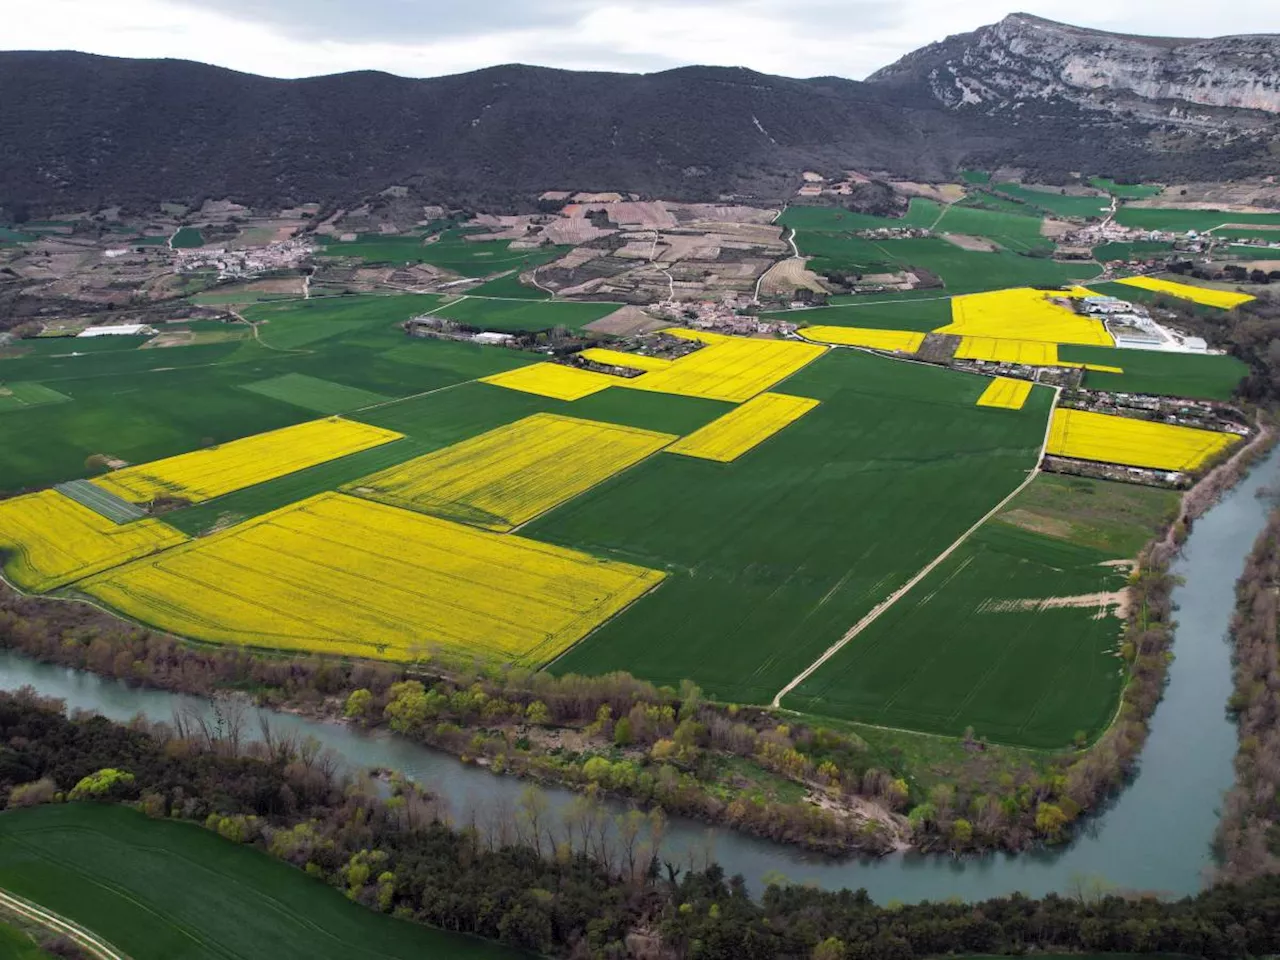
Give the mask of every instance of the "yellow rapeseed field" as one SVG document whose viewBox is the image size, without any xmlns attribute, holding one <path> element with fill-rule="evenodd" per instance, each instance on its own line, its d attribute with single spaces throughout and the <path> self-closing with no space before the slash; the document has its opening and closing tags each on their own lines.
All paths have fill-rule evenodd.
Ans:
<svg viewBox="0 0 1280 960">
<path fill-rule="evenodd" d="M 484 382 L 510 389 L 566 401 L 578 400 L 612 386 L 625 384 L 627 380 L 592 371 L 583 370 L 556 363 L 545 362 L 519 368 L 482 378 Z"/>
<path fill-rule="evenodd" d="M 1036 341 L 973 336 L 964 336 L 954 356 L 958 359 L 979 360 L 1045 366 L 1059 365 L 1056 344 Z"/>
<path fill-rule="evenodd" d="M 1003 377 L 994 378 L 975 403 L 980 406 L 996 407 L 1017 410 L 1022 409 L 1032 389 L 1032 383 L 1028 381 Z"/>
<path fill-rule="evenodd" d="M 1211 457 L 1240 440 L 1236 435 L 1091 412 L 1059 408 L 1054 413 L 1046 452 L 1061 456 L 1172 471 L 1193 470 Z"/>
<path fill-rule="evenodd" d="M 818 405 L 819 401 L 813 399 L 773 393 L 763 393 L 738 406 L 731 411 L 668 447 L 668 452 L 723 462 L 731 462 L 752 449 Z"/>
<path fill-rule="evenodd" d="M 505 536 L 341 494 L 325 493 L 158 555 L 111 570 L 85 582 L 81 588 L 120 611 L 156 627 L 203 641 L 411 662 L 436 651 L 534 667 L 544 664 L 663 580 L 663 573 L 509 535 Z"/>
<path fill-rule="evenodd" d="M 45 592 L 133 559 L 171 547 L 187 539 L 182 533 L 158 520 L 144 519 L 119 525 L 55 490 L 44 491 L 0 501 L 0 552 L 5 555 L 5 573 L 18 587 L 34 592 Z"/>
<path fill-rule="evenodd" d="M 368 498 L 504 532 L 575 496 L 650 455 L 678 438 L 670 434 L 552 414 L 540 413 L 344 485 L 343 489 Z"/>
<path fill-rule="evenodd" d="M 990 337 L 1057 344 L 1074 344 L 1114 346 L 1114 342 L 1100 320 L 1076 314 L 1071 308 L 1052 301 L 1092 295 L 1090 291 L 1075 287 L 1062 291 L 1044 291 L 1026 287 L 957 296 L 952 299 L 952 323 L 933 332 L 976 337 Z"/>
<path fill-rule="evenodd" d="M 676 361 L 668 368 L 647 373 L 619 384 L 629 388 L 737 402 L 742 402 L 766 390 L 797 371 L 825 352 L 825 348 L 819 345 L 789 341 L 735 337 L 676 328 L 663 332 L 705 342 L 706 346 Z"/>
<path fill-rule="evenodd" d="M 127 501 L 142 504 L 163 496 L 199 502 L 401 438 L 403 434 L 366 424 L 334 417 L 318 420 L 259 434 L 190 453 L 122 469 L 92 480 L 95 485 Z"/>
<path fill-rule="evenodd" d="M 925 333 L 906 331 L 834 326 L 812 326 L 798 330 L 800 336 L 808 340 L 827 344 L 865 347 L 874 349 L 910 353 L 916 352 L 925 339 Z"/>
<path fill-rule="evenodd" d="M 675 361 L 632 353 L 628 353 L 605 348 L 589 348 L 581 352 L 580 356 L 597 363 L 608 365 L 625 367 L 645 371 L 662 370 L 671 366 Z"/>
<path fill-rule="evenodd" d="M 1151 277 L 1142 276 L 1121 279 L 1116 282 L 1123 284 L 1192 301 L 1204 305 L 1225 309 L 1230 309 L 1256 298 L 1247 294 L 1202 287 Z"/>
</svg>

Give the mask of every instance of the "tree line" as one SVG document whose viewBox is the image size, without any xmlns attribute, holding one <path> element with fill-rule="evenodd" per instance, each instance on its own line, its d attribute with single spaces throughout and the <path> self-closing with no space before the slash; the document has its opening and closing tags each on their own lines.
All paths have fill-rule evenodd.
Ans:
<svg viewBox="0 0 1280 960">
<path fill-rule="evenodd" d="M 395 780 L 385 796 L 367 779 L 344 774 L 318 744 L 273 734 L 268 725 L 250 742 L 233 717 L 176 717 L 172 724 L 116 724 L 94 715 L 67 715 L 59 703 L 22 691 L 0 694 L 0 793 L 12 808 L 52 802 L 117 802 L 130 804 L 148 816 L 193 819 L 233 843 L 252 845 L 321 879 L 373 910 L 562 957 L 826 960 L 915 958 L 955 952 L 1018 955 L 1040 950 L 1182 954 L 1217 958 L 1263 956 L 1280 952 L 1280 877 L 1266 876 L 1245 884 L 1226 883 L 1180 900 L 1089 893 L 1032 899 L 1017 895 L 980 901 L 880 906 L 861 891 L 829 891 L 771 883 L 758 900 L 751 897 L 742 877 L 728 877 L 715 862 L 674 863 L 663 848 L 661 819 L 624 815 L 608 837 L 598 812 L 577 809 L 553 818 L 536 800 L 522 799 L 515 809 L 454 823 L 439 799 L 411 784 Z"/>
</svg>

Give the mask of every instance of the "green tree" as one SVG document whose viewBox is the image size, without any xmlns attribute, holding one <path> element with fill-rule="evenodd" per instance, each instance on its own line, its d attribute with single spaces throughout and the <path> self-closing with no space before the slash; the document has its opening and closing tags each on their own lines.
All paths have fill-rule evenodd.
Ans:
<svg viewBox="0 0 1280 960">
<path fill-rule="evenodd" d="M 372 694 L 368 689 L 359 688 L 352 691 L 347 698 L 344 709 L 344 714 L 347 718 L 362 719 L 368 715 L 372 699 Z"/>
<path fill-rule="evenodd" d="M 529 722 L 540 725 L 545 725 L 551 723 L 551 718 L 549 710 L 545 703 L 540 699 L 529 704 L 526 710 L 526 716 Z"/>
<path fill-rule="evenodd" d="M 816 945 L 811 955 L 813 960 L 844 960 L 846 953 L 844 942 L 837 937 L 829 937 Z"/>
<path fill-rule="evenodd" d="M 68 795 L 70 800 L 99 800 L 126 799 L 133 791 L 135 779 L 132 773 L 113 768 L 104 768 L 81 779 Z"/>
<path fill-rule="evenodd" d="M 618 720 L 614 728 L 613 739 L 615 745 L 622 747 L 629 746 L 633 741 L 632 725 L 629 718 L 625 716 Z"/>
</svg>

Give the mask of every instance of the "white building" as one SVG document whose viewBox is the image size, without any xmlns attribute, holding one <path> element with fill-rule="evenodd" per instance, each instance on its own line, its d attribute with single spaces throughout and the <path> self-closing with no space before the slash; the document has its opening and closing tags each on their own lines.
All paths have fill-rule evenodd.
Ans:
<svg viewBox="0 0 1280 960">
<path fill-rule="evenodd" d="M 151 335 L 156 333 L 156 329 L 144 324 L 122 324 L 118 325 L 89 326 L 77 335 L 78 338 L 83 338 L 118 335 L 126 336 L 139 335 Z"/>
</svg>

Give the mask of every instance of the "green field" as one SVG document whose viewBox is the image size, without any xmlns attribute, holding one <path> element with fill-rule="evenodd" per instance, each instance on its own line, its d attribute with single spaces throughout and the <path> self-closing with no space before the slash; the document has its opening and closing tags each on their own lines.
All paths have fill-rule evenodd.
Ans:
<svg viewBox="0 0 1280 960">
<path fill-rule="evenodd" d="M 49 404 L 68 402 L 71 398 L 39 383 L 29 382 L 18 382 L 8 383 L 0 382 L 0 413 L 22 410 Z"/>
<path fill-rule="evenodd" d="M 1122 206 L 1117 213 L 1116 221 L 1122 225 L 1150 230 L 1157 230 L 1182 233 L 1192 230 L 1202 232 L 1216 228 L 1225 224 L 1262 225 L 1280 228 L 1280 214 L 1251 214 L 1214 210 L 1173 209 L 1161 208 L 1151 209 Z M 1260 230 L 1253 234 L 1247 230 L 1232 230 L 1236 236 L 1243 235 L 1274 236 L 1276 231 Z"/>
<path fill-rule="evenodd" d="M 243 385 L 244 389 L 322 414 L 342 413 L 384 402 L 391 399 L 383 395 L 298 373 L 288 373 Z"/>
<path fill-rule="evenodd" d="M 1036 459 L 1052 394 L 1037 389 L 1022 412 L 998 411 L 973 406 L 986 379 L 847 351 L 832 351 L 775 389 L 821 400 L 820 406 L 735 462 L 725 464 L 661 454 L 538 520 L 523 530 L 524 534 L 667 570 L 670 576 L 657 590 L 605 625 L 555 663 L 553 671 L 591 674 L 621 669 L 653 681 L 674 684 L 689 676 L 717 698 L 764 704 L 849 627 L 1016 486 Z"/>
<path fill-rule="evenodd" d="M 51 955 L 42 951 L 31 937 L 21 930 L 8 924 L 0 923 L 0 960 L 51 960 Z"/>
<path fill-rule="evenodd" d="M 970 169 L 961 169 L 960 176 L 963 182 L 971 184 L 978 184 L 982 185 L 990 183 L 991 179 L 991 175 L 989 172 Z"/>
<path fill-rule="evenodd" d="M 1041 474 L 998 515 L 784 701 L 784 706 L 871 723 L 956 735 L 972 724 L 977 735 L 1029 747 L 1061 747 L 1080 733 L 1095 737 L 1111 720 L 1122 679 L 1113 651 L 1123 623 L 1115 616 L 1094 619 L 1098 606 L 1018 609 L 1020 601 L 1108 592 L 1123 588 L 1126 570 L 1101 563 L 1133 557 L 1178 512 L 1177 492 L 1083 478 Z"/>
<path fill-rule="evenodd" d="M 563 255 L 570 248 L 547 245 L 530 249 L 511 249 L 511 241 L 470 241 L 465 237 L 474 231 L 454 228 L 438 234 L 438 239 L 427 241 L 430 235 L 418 234 L 399 236 L 395 235 L 363 234 L 353 241 L 330 240 L 323 248 L 322 256 L 357 257 L 369 263 L 425 263 L 453 271 L 465 277 L 482 277 L 508 270 L 525 270 Z"/>
<path fill-rule="evenodd" d="M 1146 241 L 1126 242 L 1115 242 L 1102 244 L 1094 248 L 1093 252 L 1096 259 L 1100 261 L 1142 259 L 1152 256 L 1174 252 L 1174 245 L 1170 242 Z"/>
<path fill-rule="evenodd" d="M 798 239 L 801 234 L 814 232 L 838 234 L 861 230 L 889 227 L 930 227 L 941 211 L 940 205 L 933 201 L 914 197 L 910 202 L 907 213 L 901 218 L 883 217 L 853 212 L 840 207 L 824 206 L 789 206 L 776 221 L 779 225 L 795 229 Z"/>
<path fill-rule="evenodd" d="M 1091 177 L 1088 182 L 1091 186 L 1104 191 L 1123 200 L 1137 200 L 1146 199 L 1158 195 L 1162 189 L 1159 185 L 1147 184 L 1121 184 L 1110 178 L 1102 177 Z"/>
<path fill-rule="evenodd" d="M 1248 366 L 1236 358 L 1226 355 L 1186 354 L 1157 351 L 1066 345 L 1059 346 L 1060 360 L 1118 366 L 1126 372 L 1121 374 L 1087 371 L 1084 384 L 1091 389 L 1166 395 L 1203 399 L 1229 400 L 1238 384 L 1249 371 Z"/>
<path fill-rule="evenodd" d="M 1020 200 L 1027 204 L 1037 207 L 1051 215 L 1059 217 L 1099 218 L 1105 214 L 1110 204 L 1109 198 L 1096 196 L 1073 196 L 1060 193 L 1056 187 L 1030 187 L 1015 183 L 996 183 L 993 188 L 1002 193 Z"/>
<path fill-rule="evenodd" d="M 1110 721 L 1122 684 L 1118 661 L 1113 655 L 1123 623 L 1115 617 L 1095 618 L 1097 608 L 1020 609 L 1019 601 L 1086 595 L 1122 589 L 1125 572 L 1101 564 L 1115 556 L 1003 524 L 986 525 L 899 601 L 783 700 L 784 707 L 868 723 L 959 736 L 971 725 L 978 736 L 1021 746 L 1052 748 L 1065 746 L 1080 731 L 1095 737 Z"/>
<path fill-rule="evenodd" d="M 523 955 L 490 943 L 395 919 L 348 900 L 340 891 L 250 847 L 235 845 L 193 824 L 149 819 L 125 807 L 68 803 L 0 813 L 0 886 L 86 927 L 135 960 L 228 960 L 239 957 L 309 960 L 320 957 L 387 959 L 398 958 L 515 958 Z"/>
<path fill-rule="evenodd" d="M 316 411 L 244 388 L 289 375 L 285 385 L 321 381 L 335 385 L 346 399 L 367 394 L 393 398 L 411 396 L 537 361 L 535 355 L 459 342 L 408 338 L 398 325 L 400 320 L 439 301 L 405 296 L 354 298 L 254 307 L 271 320 L 260 327 L 264 342 L 278 341 L 291 349 L 274 349 L 254 340 L 157 349 L 100 350 L 77 356 L 66 355 L 66 347 L 96 340 L 55 342 L 62 355 L 40 349 L 18 358 L 0 360 L 0 383 L 36 382 L 74 401 L 31 407 L 3 417 L 0 432 L 0 489 L 10 491 L 84 477 L 86 457 L 100 452 L 134 464 L 314 418 Z"/>
<path fill-rule="evenodd" d="M 547 291 L 521 283 L 519 270 L 466 289 L 468 295 L 534 300 L 551 300 L 551 294 Z"/>
<path fill-rule="evenodd" d="M 527 299 L 502 300 L 477 298 L 465 296 L 435 311 L 434 315 L 486 330 L 512 332 L 531 332 L 547 330 L 557 326 L 578 329 L 617 310 L 622 304 L 612 303 L 560 301 L 551 302 Z"/>
<path fill-rule="evenodd" d="M 1054 242 L 1041 235 L 1040 226 L 1043 218 L 1033 211 L 1017 212 L 997 211 L 959 205 L 953 205 L 947 208 L 934 227 L 935 231 L 975 236 L 986 238 L 1013 252 L 1028 252 L 1032 250 L 1051 250 Z"/>
<path fill-rule="evenodd" d="M 174 249 L 197 248 L 203 245 L 205 241 L 200 231 L 193 227 L 182 227 L 172 236 L 171 245 Z"/>
</svg>

